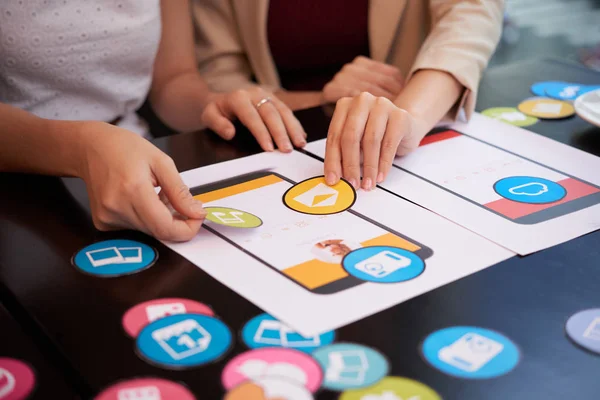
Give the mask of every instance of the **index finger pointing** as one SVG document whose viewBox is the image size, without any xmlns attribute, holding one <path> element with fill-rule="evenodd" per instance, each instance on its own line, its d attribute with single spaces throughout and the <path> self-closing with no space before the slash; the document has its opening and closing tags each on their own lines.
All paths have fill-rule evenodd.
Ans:
<svg viewBox="0 0 600 400">
<path fill-rule="evenodd" d="M 324 164 L 324 170 L 326 182 L 329 185 L 333 185 L 338 182 L 342 174 L 341 161 L 341 138 L 342 132 L 346 119 L 349 107 L 351 103 L 351 98 L 341 98 L 336 104 L 335 110 L 331 120 L 326 141 L 326 148 Z"/>
</svg>

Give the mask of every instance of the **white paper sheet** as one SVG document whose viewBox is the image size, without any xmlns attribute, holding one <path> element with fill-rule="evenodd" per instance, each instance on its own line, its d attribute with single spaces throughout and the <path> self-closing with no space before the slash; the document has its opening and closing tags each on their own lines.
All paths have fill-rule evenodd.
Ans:
<svg viewBox="0 0 600 400">
<path fill-rule="evenodd" d="M 458 123 L 448 127 L 469 136 L 462 135 L 423 146 L 407 156 L 396 159 L 396 165 L 403 169 L 393 168 L 385 182 L 381 186 L 440 215 L 445 217 L 519 254 L 524 255 L 556 245 L 600 228 L 600 198 L 597 193 L 583 194 L 597 191 L 600 184 L 600 158 L 528 131 L 476 114 L 469 123 Z M 553 191 L 551 184 L 543 186 L 536 184 L 536 180 L 557 182 L 566 187 L 567 197 L 579 192 L 581 197 L 559 204 L 561 200 L 534 206 L 506 200 L 494 190 L 494 183 L 509 176 L 531 176 L 529 185 L 515 183 L 510 189 L 514 192 L 536 188 Z M 321 157 L 325 156 L 325 140 L 308 144 L 307 150 Z M 527 197 L 536 197 L 535 192 L 528 193 Z"/>
<path fill-rule="evenodd" d="M 424 209 L 381 190 L 366 193 L 359 191 L 357 200 L 351 209 L 431 249 L 434 254 L 425 260 L 426 270 L 413 280 L 395 284 L 365 283 L 330 294 L 316 294 L 206 229 L 190 242 L 167 245 L 215 278 L 264 310 L 283 321 L 305 336 L 318 334 L 353 322 L 490 266 L 510 257 L 515 254 Z M 316 221 L 319 217 L 294 212 L 280 204 L 285 182 L 267 186 L 258 193 L 247 192 L 236 200 L 233 196 L 205 204 L 240 209 L 260 217 L 264 223 L 261 227 L 252 229 L 239 228 L 234 232 L 225 230 L 235 228 L 225 227 L 219 231 L 236 242 L 251 246 L 243 240 L 262 241 L 273 240 L 274 244 L 266 250 L 261 244 L 253 245 L 252 252 L 259 252 L 270 264 L 278 266 L 300 263 L 316 256 L 292 240 L 306 239 L 306 232 L 289 240 L 278 237 L 277 229 L 309 229 L 316 224 L 322 227 L 322 232 L 308 234 L 311 239 L 344 236 L 349 246 L 381 228 L 361 219 L 350 227 L 338 226 L 346 218 L 359 218 L 347 212 L 336 214 L 335 218 Z M 185 172 L 181 175 L 188 186 L 193 187 L 269 168 L 274 172 L 295 182 L 323 174 L 322 162 L 300 153 L 295 152 L 291 154 L 267 153 Z M 329 227 L 335 221 L 336 229 Z"/>
</svg>

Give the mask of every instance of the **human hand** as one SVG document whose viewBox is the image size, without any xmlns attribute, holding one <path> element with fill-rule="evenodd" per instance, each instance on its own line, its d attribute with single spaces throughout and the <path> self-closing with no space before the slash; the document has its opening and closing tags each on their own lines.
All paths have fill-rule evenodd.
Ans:
<svg viewBox="0 0 600 400">
<path fill-rule="evenodd" d="M 357 189 L 361 187 L 366 190 L 372 190 L 377 183 L 381 183 L 388 174 L 396 155 L 405 155 L 417 147 L 426 132 L 421 132 L 413 116 L 407 111 L 397 107 L 389 99 L 382 97 L 376 97 L 368 93 L 364 92 L 353 98 L 343 98 L 338 101 L 329 129 L 326 143 L 325 164 L 325 177 L 327 184 L 332 185 L 337 183 L 341 176 L 345 178 Z M 361 151 L 363 156 L 363 174 L 362 185 L 360 178 L 360 167 Z"/>
<path fill-rule="evenodd" d="M 231 121 L 236 117 L 246 126 L 257 140 L 263 150 L 268 151 L 274 151 L 273 140 L 279 150 L 285 152 L 292 152 L 292 144 L 297 147 L 303 147 L 306 143 L 306 135 L 300 123 L 289 108 L 273 94 L 259 87 L 255 87 L 250 89 L 220 94 L 212 93 L 201 115 L 203 123 L 224 139 L 229 140 L 235 136 L 235 128 Z"/>
<path fill-rule="evenodd" d="M 153 236 L 160 240 L 173 241 L 186 241 L 191 239 L 197 234 L 206 215 L 201 203 L 193 198 L 189 190 L 182 180 L 172 159 L 142 137 L 123 129 L 102 122 L 83 122 L 81 131 L 82 158 L 79 163 L 78 174 L 86 183 L 94 225 L 100 230 L 136 229 Z M 155 190 L 159 185 L 161 189 L 160 195 Z M 171 206 L 179 215 L 171 211 Z"/>
<path fill-rule="evenodd" d="M 404 81 L 401 71 L 394 66 L 379 62 L 363 56 L 359 56 L 353 60 L 353 62 L 345 65 L 323 89 L 323 97 L 325 101 L 333 103 L 343 97 L 350 97 L 355 96 L 363 92 L 368 92 L 375 96 L 384 97 L 393 101 L 398 95 L 403 87 Z"/>
</svg>

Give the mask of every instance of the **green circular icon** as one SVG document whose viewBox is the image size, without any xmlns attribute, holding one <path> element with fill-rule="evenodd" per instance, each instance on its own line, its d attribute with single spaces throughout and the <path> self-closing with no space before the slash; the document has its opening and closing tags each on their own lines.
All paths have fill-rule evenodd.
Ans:
<svg viewBox="0 0 600 400">
<path fill-rule="evenodd" d="M 367 388 L 348 390 L 343 392 L 338 400 L 409 400 L 413 399 L 424 400 L 442 400 L 441 396 L 428 386 L 412 379 L 401 377 L 388 376 L 384 378 L 376 384 Z"/>
<path fill-rule="evenodd" d="M 231 208 L 223 207 L 205 207 L 207 214 L 206 219 L 214 223 L 231 227 L 242 228 L 255 228 L 262 225 L 262 220 L 256 216 L 247 212 Z"/>
<path fill-rule="evenodd" d="M 532 125 L 538 122 L 538 118 L 526 115 L 519 111 L 518 109 L 510 107 L 498 107 L 494 108 L 488 108 L 481 113 L 486 116 L 515 126 L 524 127 Z"/>
</svg>

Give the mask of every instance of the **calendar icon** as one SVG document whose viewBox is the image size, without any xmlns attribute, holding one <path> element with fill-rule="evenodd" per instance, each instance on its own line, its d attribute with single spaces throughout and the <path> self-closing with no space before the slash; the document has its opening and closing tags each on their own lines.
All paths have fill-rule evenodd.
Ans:
<svg viewBox="0 0 600 400">
<path fill-rule="evenodd" d="M 212 338 L 209 332 L 196 321 L 192 319 L 187 319 L 180 322 L 156 330 L 152 333 L 152 337 L 173 360 L 181 360 L 205 351 L 211 343 Z"/>
</svg>

